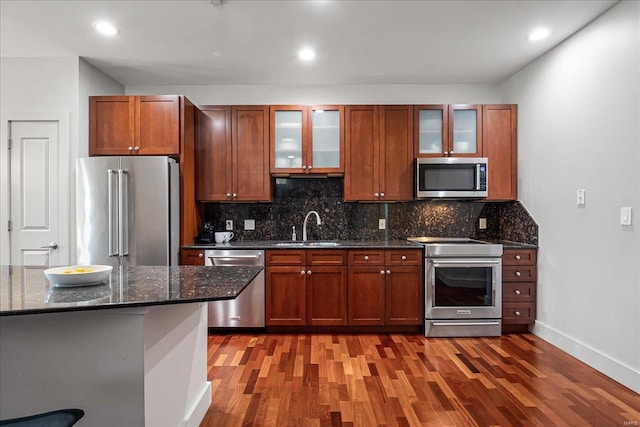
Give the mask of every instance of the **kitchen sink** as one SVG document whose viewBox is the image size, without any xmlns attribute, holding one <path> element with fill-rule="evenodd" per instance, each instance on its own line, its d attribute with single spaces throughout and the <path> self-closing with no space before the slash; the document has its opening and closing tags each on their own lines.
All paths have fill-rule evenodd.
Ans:
<svg viewBox="0 0 640 427">
<path fill-rule="evenodd" d="M 274 246 L 279 247 L 336 247 L 342 245 L 338 242 L 328 241 L 318 241 L 296 242 L 280 242 L 274 243 Z"/>
</svg>

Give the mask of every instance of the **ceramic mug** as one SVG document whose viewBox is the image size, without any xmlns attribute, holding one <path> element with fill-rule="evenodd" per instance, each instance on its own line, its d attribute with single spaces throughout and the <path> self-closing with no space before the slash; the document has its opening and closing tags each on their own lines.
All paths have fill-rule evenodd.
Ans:
<svg viewBox="0 0 640 427">
<path fill-rule="evenodd" d="M 226 236 L 226 232 L 215 232 L 214 237 L 216 243 L 221 243 L 225 242 Z"/>
<path fill-rule="evenodd" d="M 224 235 L 224 242 L 230 242 L 230 240 L 234 237 L 234 233 L 229 231 L 223 233 Z"/>
</svg>

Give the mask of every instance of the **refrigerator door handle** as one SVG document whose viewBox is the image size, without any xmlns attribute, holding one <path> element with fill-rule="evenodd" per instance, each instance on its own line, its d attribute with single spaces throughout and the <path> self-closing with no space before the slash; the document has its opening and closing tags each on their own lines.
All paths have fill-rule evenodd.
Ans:
<svg viewBox="0 0 640 427">
<path fill-rule="evenodd" d="M 129 254 L 129 246 L 128 213 L 128 171 L 119 168 L 118 173 L 118 221 L 119 225 L 118 230 L 118 251 L 120 256 L 125 256 Z"/>
<path fill-rule="evenodd" d="M 117 223 L 114 227 L 114 205 L 113 188 L 114 190 L 113 179 L 115 175 L 117 179 L 117 171 L 113 169 L 108 169 L 108 202 L 107 206 L 108 210 L 108 257 L 118 256 L 120 254 L 114 250 L 114 228 L 117 229 Z"/>
</svg>

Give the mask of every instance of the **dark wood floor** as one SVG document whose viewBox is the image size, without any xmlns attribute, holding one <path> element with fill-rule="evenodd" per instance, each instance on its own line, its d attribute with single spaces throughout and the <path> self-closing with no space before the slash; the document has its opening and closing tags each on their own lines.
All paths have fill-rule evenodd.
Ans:
<svg viewBox="0 0 640 427">
<path fill-rule="evenodd" d="M 503 426 L 638 426 L 640 422 L 640 396 L 533 335 L 504 335 L 499 338 L 429 339 L 417 335 L 268 335 L 210 335 L 208 357 L 209 376 L 213 387 L 213 402 L 201 426 Z"/>
</svg>

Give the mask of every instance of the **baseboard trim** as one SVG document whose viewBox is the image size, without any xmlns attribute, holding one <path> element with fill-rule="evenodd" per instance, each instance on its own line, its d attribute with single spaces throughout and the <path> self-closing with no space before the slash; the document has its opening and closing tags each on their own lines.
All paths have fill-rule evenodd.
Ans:
<svg viewBox="0 0 640 427">
<path fill-rule="evenodd" d="M 186 418 L 182 424 L 182 427 L 198 427 L 204 418 L 212 402 L 212 389 L 211 382 L 207 380 L 206 386 L 197 402 L 194 405 L 190 413 L 186 414 Z"/>
<path fill-rule="evenodd" d="M 637 393 L 640 393 L 640 372 L 632 367 L 620 362 L 580 341 L 562 332 L 539 321 L 536 321 L 531 331 L 535 335 L 555 346 L 630 389 Z"/>
</svg>

